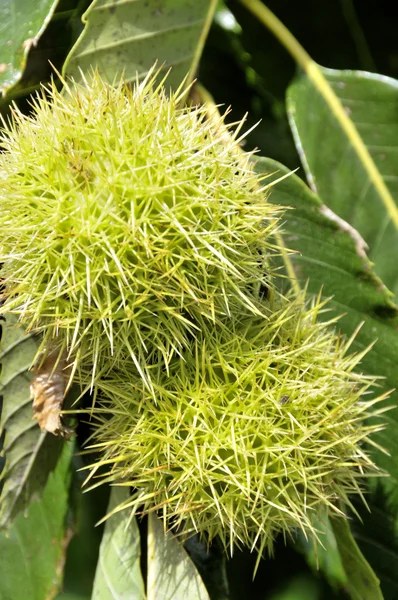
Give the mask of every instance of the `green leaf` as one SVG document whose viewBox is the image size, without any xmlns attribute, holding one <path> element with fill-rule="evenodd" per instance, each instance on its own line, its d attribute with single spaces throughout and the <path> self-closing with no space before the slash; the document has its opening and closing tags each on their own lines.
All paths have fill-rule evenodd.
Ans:
<svg viewBox="0 0 398 600">
<path fill-rule="evenodd" d="M 140 536 L 136 519 L 132 519 L 129 510 L 125 509 L 109 517 L 106 523 L 100 549 L 92 596 L 92 600 L 145 600 L 145 593 L 140 564 Z M 112 489 L 108 509 L 109 514 L 118 506 L 128 499 L 129 493 L 128 488 L 114 487 Z"/>
<path fill-rule="evenodd" d="M 317 520 L 314 525 L 317 529 L 320 543 L 314 543 L 314 540 L 307 537 L 299 530 L 295 539 L 295 545 L 304 555 L 307 562 L 313 570 L 315 572 L 319 570 L 323 572 L 329 582 L 334 589 L 340 589 L 344 588 L 347 582 L 347 577 L 342 562 L 342 558 L 339 551 L 334 533 L 328 516 L 324 515 L 321 519 Z"/>
<path fill-rule="evenodd" d="M 106 514 L 109 498 L 109 486 L 100 486 L 92 490 L 81 493 L 85 478 L 81 470 L 85 463 L 82 455 L 75 455 L 72 463 L 73 473 L 71 486 L 70 503 L 73 519 L 74 535 L 68 547 L 64 571 L 63 594 L 75 594 L 81 596 L 86 600 L 90 600 L 93 589 L 93 584 L 98 563 L 99 550 L 103 535 L 104 525 L 95 526 Z"/>
<path fill-rule="evenodd" d="M 398 196 L 397 160 L 398 154 L 398 81 L 380 75 L 362 72 L 321 69 L 324 75 L 355 126 L 361 142 L 368 151 L 374 164 L 374 182 L 378 179 L 386 184 L 392 198 L 388 199 L 381 186 L 371 182 L 366 165 L 366 157 L 360 155 L 353 143 L 353 137 L 344 130 L 330 107 L 306 75 L 298 76 L 287 91 L 287 105 L 290 123 L 298 150 L 304 166 L 309 184 L 327 206 L 359 232 L 369 246 L 368 256 L 375 265 L 376 272 L 393 292 L 398 293 L 398 270 L 396 260 L 398 244 L 398 208 L 395 203 Z"/>
<path fill-rule="evenodd" d="M 227 573 L 227 557 L 224 548 L 215 539 L 210 547 L 203 541 L 197 533 L 184 542 L 184 546 L 200 575 L 212 600 L 229 600 L 230 596 L 229 585 Z"/>
<path fill-rule="evenodd" d="M 331 520 L 332 527 L 334 532 L 337 544 L 347 576 L 347 589 L 352 600 L 383 600 L 383 596 L 380 589 L 380 583 L 369 564 L 362 554 L 351 533 L 349 525 L 347 520 L 340 518 L 336 518 Z"/>
<path fill-rule="evenodd" d="M 67 442 L 64 447 L 62 455 L 54 472 L 50 474 L 41 500 L 32 502 L 24 514 L 19 514 L 9 531 L 0 533 L 0 562 L 1 566 L 0 593 L 1 600 L 49 600 L 55 596 L 61 584 L 65 552 L 70 535 L 66 525 L 66 518 L 68 510 L 70 475 L 70 463 L 73 450 L 73 442 Z"/>
<path fill-rule="evenodd" d="M 330 310 L 324 317 L 328 319 L 337 315 L 343 315 L 336 326 L 349 338 L 362 323 L 351 349 L 360 351 L 375 341 L 375 346 L 362 360 L 360 367 L 363 372 L 384 377 L 376 390 L 378 394 L 388 390 L 395 390 L 385 404 L 391 406 L 398 405 L 398 341 L 397 330 L 398 324 L 397 309 L 391 301 L 389 292 L 373 272 L 367 257 L 358 252 L 358 244 L 353 231 L 351 236 L 340 224 L 325 213 L 320 199 L 296 175 L 292 174 L 272 188 L 270 199 L 273 203 L 293 208 L 286 211 L 282 228 L 284 241 L 288 248 L 297 252 L 290 258 L 299 282 L 304 286 L 308 280 L 308 292 L 317 295 L 322 288 L 323 297 L 333 297 L 328 305 Z M 394 408 L 382 416 L 382 421 L 388 425 L 385 430 L 376 434 L 372 438 L 389 451 L 390 456 L 374 448 L 373 455 L 376 463 L 391 475 L 381 479 L 384 489 L 388 492 L 390 501 L 398 506 L 398 409 Z M 256 169 L 270 175 L 271 181 L 288 172 L 286 167 L 270 159 L 257 159 Z"/>
<path fill-rule="evenodd" d="M 170 533 L 164 534 L 162 523 L 155 515 L 150 514 L 148 524 L 148 565 L 147 600 L 210 600 L 208 593 L 193 563 L 179 541 Z"/>
<path fill-rule="evenodd" d="M 31 47 L 36 45 L 51 19 L 59 0 L 9 0 L 0 4 L 0 94 L 4 94 L 11 88 L 18 83 L 22 76 L 25 68 L 28 54 Z"/>
<path fill-rule="evenodd" d="M 189 82 L 193 78 L 217 4 L 217 0 L 165 0 L 161 2 L 157 0 L 94 0 L 83 17 L 86 27 L 66 60 L 64 67 L 64 73 L 77 79 L 81 78 L 79 69 L 86 71 L 93 67 L 97 67 L 103 77 L 111 81 L 118 75 L 123 74 L 126 81 L 131 81 L 145 76 L 157 60 L 160 67 L 172 70 L 167 83 L 172 87 L 177 87 L 189 72 Z"/>
<path fill-rule="evenodd" d="M 356 541 L 364 555 L 374 569 L 381 582 L 381 586 L 385 600 L 396 600 L 398 596 L 398 580 L 397 576 L 398 566 L 398 545 L 396 516 L 392 516 L 388 500 L 380 484 L 372 493 L 371 498 L 367 497 L 368 508 L 358 501 L 355 507 L 358 511 L 361 519 L 353 519 L 350 524 Z"/>
<path fill-rule="evenodd" d="M 3 398 L 0 425 L 0 434 L 5 431 L 3 449 L 6 459 L 5 467 L 2 473 L 3 487 L 0 499 L 0 528 L 9 527 L 17 514 L 26 507 L 34 496 L 40 494 L 46 484 L 49 473 L 54 469 L 63 448 L 63 441 L 50 434 L 42 433 L 33 415 L 29 386 L 30 377 L 29 370 L 38 348 L 37 340 L 31 335 L 25 334 L 23 329 L 17 325 L 15 317 L 8 315 L 6 321 L 2 323 L 2 336 L 0 358 L 1 367 L 0 392 Z"/>
</svg>

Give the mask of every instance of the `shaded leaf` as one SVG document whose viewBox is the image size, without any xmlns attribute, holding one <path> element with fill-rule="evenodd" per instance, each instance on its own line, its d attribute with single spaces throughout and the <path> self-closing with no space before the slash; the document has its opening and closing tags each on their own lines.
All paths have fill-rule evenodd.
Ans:
<svg viewBox="0 0 398 600">
<path fill-rule="evenodd" d="M 148 600 L 209 600 L 209 595 L 193 563 L 179 541 L 170 533 L 165 534 L 162 523 L 155 515 L 151 514 L 148 519 L 148 567 L 147 596 Z"/>
<path fill-rule="evenodd" d="M 98 521 L 106 515 L 109 498 L 109 486 L 100 486 L 90 491 L 82 492 L 85 477 L 80 469 L 85 465 L 81 455 L 74 454 L 72 465 L 72 478 L 70 498 L 70 509 L 72 514 L 74 535 L 68 547 L 64 571 L 63 594 L 71 593 L 83 596 L 85 600 L 89 600 L 92 594 L 95 575 L 98 563 L 99 550 L 105 525 L 98 525 Z"/>
<path fill-rule="evenodd" d="M 330 108 L 305 75 L 300 75 L 288 89 L 287 98 L 288 114 L 296 144 L 311 187 L 328 207 L 358 230 L 369 246 L 368 256 L 375 264 L 376 272 L 393 292 L 398 292 L 398 270 L 396 260 L 398 245 L 398 208 L 392 199 L 392 206 L 387 206 L 383 200 L 382 191 L 370 181 L 364 165 L 364 161 L 353 147 L 352 139 L 345 133 Z M 396 203 L 398 195 L 397 161 L 398 157 L 398 81 L 380 75 L 362 72 L 321 69 L 341 102 L 373 159 L 378 176 L 383 179 Z"/>
<path fill-rule="evenodd" d="M 315 541 L 304 536 L 302 532 L 298 530 L 294 545 L 302 551 L 308 563 L 314 571 L 321 570 L 324 574 L 331 585 L 335 589 L 341 589 L 345 587 L 347 581 L 347 577 L 344 569 L 334 533 L 329 519 L 326 514 L 324 517 L 314 524 L 318 531 L 318 536 L 320 543 L 315 543 Z"/>
<path fill-rule="evenodd" d="M 9 0 L 9 2 L 0 2 L 0 91 L 3 95 L 21 79 L 26 63 L 29 50 L 36 45 L 38 40 L 42 35 L 54 13 L 59 0 Z"/>
<path fill-rule="evenodd" d="M 364 555 L 374 569 L 381 582 L 382 590 L 385 600 L 396 600 L 398 596 L 398 543 L 396 527 L 396 517 L 391 516 L 386 496 L 381 486 L 378 486 L 367 500 L 369 509 L 357 502 L 356 507 L 362 520 L 354 519 L 350 522 L 354 536 Z"/>
<path fill-rule="evenodd" d="M 228 580 L 226 569 L 227 558 L 223 546 L 217 544 L 217 540 L 213 541 L 212 545 L 208 548 L 205 542 L 196 534 L 187 540 L 184 545 L 185 548 L 197 569 L 207 589 L 212 600 L 228 600 L 230 596 Z"/>
<path fill-rule="evenodd" d="M 380 589 L 380 583 L 369 564 L 362 554 L 353 537 L 347 520 L 341 518 L 337 519 L 336 518 L 331 520 L 332 527 L 334 532 L 338 548 L 347 577 L 347 588 L 352 600 L 383 600 L 383 596 Z"/>
<path fill-rule="evenodd" d="M 213 15 L 217 5 L 217 0 L 208 0 L 200 2 L 191 0 L 94 0 L 83 17 L 83 22 L 87 25 L 65 62 L 64 72 L 77 79 L 81 78 L 79 69 L 86 71 L 92 67 L 97 67 L 104 78 L 112 81 L 116 75 L 124 75 L 126 82 L 144 77 L 156 61 L 166 69 L 172 67 L 172 72 L 168 79 L 168 86 L 177 87 L 189 71 L 193 77 Z"/>
<path fill-rule="evenodd" d="M 3 451 L 7 460 L 1 476 L 4 482 L 0 500 L 0 527 L 9 527 L 16 514 L 26 507 L 34 495 L 41 493 L 46 483 L 48 475 L 57 463 L 63 446 L 63 441 L 50 434 L 41 432 L 36 420 L 33 420 L 32 405 L 29 386 L 30 376 L 29 369 L 38 348 L 37 340 L 31 335 L 26 335 L 21 327 L 17 325 L 15 317 L 9 315 L 2 325 L 2 335 L 0 359 L 1 366 L 0 393 L 3 398 L 0 427 L 0 432 L 5 432 Z"/>
<path fill-rule="evenodd" d="M 28 507 L 25 514 L 19 513 L 7 534 L 0 532 L 0 562 L 1 566 L 0 593 L 1 600 L 49 600 L 55 596 L 61 584 L 65 553 L 70 534 L 66 525 L 66 518 L 68 510 L 70 475 L 70 463 L 73 450 L 73 442 L 68 442 L 65 446 L 61 457 L 54 472 L 50 474 L 41 500 L 33 501 Z"/>
<path fill-rule="evenodd" d="M 140 564 L 140 533 L 135 518 L 131 519 L 129 511 L 125 509 L 110 516 L 106 522 L 103 537 L 101 543 L 99 556 L 93 589 L 92 600 L 145 600 L 145 593 Z M 112 489 L 108 509 L 108 514 L 128 498 L 129 492 L 128 488 L 114 487 Z"/>
</svg>

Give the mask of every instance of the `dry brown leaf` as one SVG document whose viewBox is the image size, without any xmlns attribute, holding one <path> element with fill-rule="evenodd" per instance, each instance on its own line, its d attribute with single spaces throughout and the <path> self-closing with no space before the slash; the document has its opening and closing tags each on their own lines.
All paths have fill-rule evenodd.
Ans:
<svg viewBox="0 0 398 600">
<path fill-rule="evenodd" d="M 46 431 L 68 439 L 74 430 L 64 425 L 61 412 L 66 392 L 68 379 L 65 371 L 67 364 L 65 357 L 61 356 L 56 352 L 49 352 L 33 371 L 33 376 L 30 385 L 30 392 L 33 399 L 33 405 L 34 417 L 36 417 L 42 431 Z"/>
</svg>

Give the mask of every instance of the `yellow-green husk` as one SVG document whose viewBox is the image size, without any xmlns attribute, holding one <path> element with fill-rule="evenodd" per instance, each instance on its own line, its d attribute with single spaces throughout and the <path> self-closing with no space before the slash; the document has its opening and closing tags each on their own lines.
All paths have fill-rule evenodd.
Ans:
<svg viewBox="0 0 398 600">
<path fill-rule="evenodd" d="M 91 482 L 100 472 L 104 481 L 132 486 L 133 496 L 127 505 L 140 514 L 157 510 L 167 525 L 201 533 L 208 542 L 218 536 L 231 555 L 236 546 L 271 552 L 277 535 L 292 536 L 297 529 L 316 539 L 314 522 L 325 513 L 342 516 L 351 494 L 361 494 L 363 478 L 378 471 L 363 446 L 381 425 L 365 425 L 364 420 L 370 415 L 376 415 L 379 399 L 364 400 L 373 379 L 353 372 L 362 356 L 349 354 L 349 347 L 324 324 L 315 320 L 323 306 L 318 299 L 310 308 L 302 302 L 280 299 L 270 318 L 247 316 L 235 321 L 233 327 L 214 329 L 213 335 L 193 342 L 189 352 L 171 362 L 167 373 L 159 367 L 152 377 L 157 403 L 153 401 L 138 375 L 117 374 L 99 383 L 103 400 L 95 415 L 93 450 L 100 453 L 97 462 L 92 465 Z"/>
<path fill-rule="evenodd" d="M 28 329 L 44 332 L 44 347 L 57 347 L 68 355 L 71 366 L 90 373 L 91 381 L 130 358 L 147 384 L 150 388 L 149 366 L 161 359 L 166 366 L 174 354 L 180 354 L 202 326 L 229 318 L 244 308 L 258 314 L 257 299 L 259 288 L 270 284 L 268 257 L 273 248 L 269 237 L 276 227 L 278 210 L 267 202 L 266 196 L 249 165 L 250 154 L 237 160 L 234 137 L 226 144 L 224 126 L 207 123 L 204 108 L 180 106 L 180 92 L 168 94 L 152 73 L 142 82 L 130 88 L 121 81 L 112 86 L 93 73 L 82 86 L 70 81 L 61 94 L 54 85 L 34 99 L 32 116 L 25 116 L 14 108 L 12 123 L 5 126 L 0 141 L 5 151 L 0 156 L 0 258 L 5 289 L 2 313 L 14 312 Z"/>
</svg>

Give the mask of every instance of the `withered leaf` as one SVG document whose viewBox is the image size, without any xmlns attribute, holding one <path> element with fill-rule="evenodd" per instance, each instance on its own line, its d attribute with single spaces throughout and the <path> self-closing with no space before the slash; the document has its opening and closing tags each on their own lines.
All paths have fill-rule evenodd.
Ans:
<svg viewBox="0 0 398 600">
<path fill-rule="evenodd" d="M 64 425 L 61 412 L 67 388 L 68 378 L 65 371 L 67 367 L 67 362 L 64 356 L 55 351 L 50 351 L 38 365 L 34 370 L 30 385 L 31 396 L 33 399 L 33 410 L 42 431 L 46 431 L 68 439 L 73 432 L 71 428 Z"/>
</svg>

